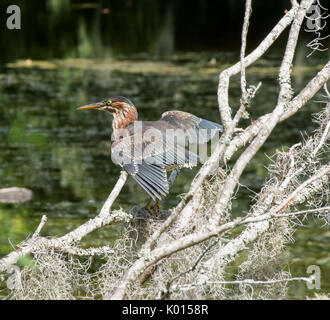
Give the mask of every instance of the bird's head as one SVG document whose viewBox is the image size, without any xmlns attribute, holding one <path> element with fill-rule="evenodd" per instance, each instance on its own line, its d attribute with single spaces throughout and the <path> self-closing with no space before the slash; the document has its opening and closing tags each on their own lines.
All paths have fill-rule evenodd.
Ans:
<svg viewBox="0 0 330 320">
<path fill-rule="evenodd" d="M 132 108 L 136 110 L 134 104 L 128 99 L 124 97 L 120 96 L 115 96 L 104 100 L 100 102 L 95 103 L 83 106 L 78 108 L 78 110 L 83 110 L 92 109 L 111 112 L 109 113 L 113 114 L 117 114 L 129 112 Z"/>
<path fill-rule="evenodd" d="M 124 97 L 120 96 L 114 96 L 100 102 L 87 105 L 78 108 L 78 110 L 83 110 L 92 109 L 110 112 L 114 116 L 113 125 L 114 129 L 124 128 L 131 123 L 137 120 L 138 116 L 137 111 L 133 103 L 128 99 Z"/>
</svg>

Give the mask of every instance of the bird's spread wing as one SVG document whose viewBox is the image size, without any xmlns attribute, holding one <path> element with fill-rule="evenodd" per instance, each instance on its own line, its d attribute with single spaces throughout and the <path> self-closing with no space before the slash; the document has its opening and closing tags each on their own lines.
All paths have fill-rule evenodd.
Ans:
<svg viewBox="0 0 330 320">
<path fill-rule="evenodd" d="M 160 198 L 168 193 L 169 189 L 167 178 L 166 168 L 173 166 L 193 166 L 197 164 L 198 160 L 198 156 L 194 153 L 187 150 L 180 144 L 171 137 L 158 136 L 153 139 L 149 136 L 133 135 L 121 139 L 113 143 L 111 151 L 112 155 L 112 160 L 123 167 L 133 178 L 153 199 Z"/>
<path fill-rule="evenodd" d="M 209 141 L 218 132 L 224 131 L 222 125 L 200 118 L 188 113 L 180 111 L 170 111 L 163 114 L 160 120 L 152 123 L 144 122 L 143 134 L 133 134 L 122 138 L 116 141 L 112 145 L 112 160 L 122 166 L 133 178 L 154 200 L 159 199 L 167 194 L 169 190 L 166 168 L 178 166 L 192 166 L 196 165 L 199 159 L 196 153 L 186 149 L 186 137 L 191 144 L 200 144 Z M 153 129 L 151 133 L 146 129 Z"/>
<path fill-rule="evenodd" d="M 185 149 L 185 147 L 178 142 L 173 135 L 156 137 L 155 138 L 137 135 L 132 135 L 116 141 L 112 144 L 111 152 L 113 161 L 122 166 L 125 164 L 153 164 L 162 167 L 177 165 L 183 166 L 196 165 L 198 161 L 198 157 L 195 153 Z"/>
<path fill-rule="evenodd" d="M 197 117 L 189 113 L 181 111 L 169 111 L 162 114 L 161 120 L 167 122 L 170 126 L 174 128 L 183 130 L 185 136 L 189 139 L 190 143 L 201 144 L 205 143 L 214 137 L 217 132 L 223 133 L 223 126 L 217 123 Z"/>
</svg>

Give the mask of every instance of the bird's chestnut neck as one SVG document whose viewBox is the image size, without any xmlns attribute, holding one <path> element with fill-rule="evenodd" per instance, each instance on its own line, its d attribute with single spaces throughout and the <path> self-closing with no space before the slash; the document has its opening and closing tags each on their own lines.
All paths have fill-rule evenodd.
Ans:
<svg viewBox="0 0 330 320">
<path fill-rule="evenodd" d="M 126 128 L 129 125 L 138 120 L 138 114 L 135 108 L 126 103 L 122 103 L 120 108 L 116 109 L 116 110 L 113 114 L 113 123 L 112 121 L 113 132 L 116 138 L 116 131 Z"/>
</svg>

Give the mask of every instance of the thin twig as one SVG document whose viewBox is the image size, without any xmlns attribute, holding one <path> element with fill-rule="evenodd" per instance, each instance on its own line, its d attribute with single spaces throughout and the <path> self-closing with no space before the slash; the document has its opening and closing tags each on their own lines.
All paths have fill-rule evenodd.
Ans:
<svg viewBox="0 0 330 320">
<path fill-rule="evenodd" d="M 246 104 L 247 97 L 246 94 L 246 83 L 245 64 L 245 59 L 244 61 L 247 39 L 248 29 L 249 23 L 249 19 L 251 14 L 252 8 L 251 10 L 252 4 L 252 0 L 246 0 L 245 5 L 245 13 L 242 31 L 241 40 L 240 62 L 241 64 L 241 91 L 242 93 L 241 104 Z"/>
<path fill-rule="evenodd" d="M 180 291 L 190 290 L 196 287 L 202 286 L 217 285 L 228 285 L 233 284 L 240 285 L 244 284 L 255 285 L 259 285 L 261 284 L 268 285 L 285 282 L 299 281 L 312 282 L 314 279 L 313 275 L 309 277 L 296 277 L 284 279 L 264 280 L 260 280 L 246 279 L 242 280 L 226 281 L 207 281 L 199 283 L 195 283 L 183 285 L 176 286 L 176 287 L 172 289 L 173 291 L 182 290 Z"/>
<path fill-rule="evenodd" d="M 318 171 L 319 172 L 307 180 L 303 183 L 290 194 L 279 206 L 279 207 L 276 212 L 277 214 L 281 212 L 287 207 L 289 206 L 289 205 L 302 190 L 315 181 L 321 177 L 330 173 L 330 164 L 326 164 L 322 169 Z"/>
<path fill-rule="evenodd" d="M 183 272 L 182 272 L 169 281 L 166 286 L 166 290 L 162 291 L 160 295 L 160 299 L 164 299 L 167 298 L 170 293 L 170 289 L 172 285 L 173 282 L 182 277 L 186 274 L 195 270 L 199 263 L 210 249 L 216 245 L 219 241 L 219 239 L 217 239 L 211 243 L 207 248 L 205 248 L 196 261 L 192 266 Z"/>
<path fill-rule="evenodd" d="M 46 215 L 43 215 L 40 223 L 33 235 L 32 238 L 35 238 L 39 236 L 42 229 L 47 222 L 47 220 L 48 220 Z"/>
</svg>

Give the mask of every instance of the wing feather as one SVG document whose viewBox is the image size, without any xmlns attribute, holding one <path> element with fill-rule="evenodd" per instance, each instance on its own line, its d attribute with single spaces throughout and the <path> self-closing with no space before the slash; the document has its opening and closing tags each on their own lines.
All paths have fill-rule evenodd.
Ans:
<svg viewBox="0 0 330 320">
<path fill-rule="evenodd" d="M 137 165 L 139 171 L 135 172 L 131 171 L 132 166 L 128 165 L 124 165 L 123 167 L 133 178 L 149 195 L 153 200 L 159 199 L 163 196 L 167 196 L 169 189 L 169 185 L 167 179 L 167 175 L 165 167 L 161 167 L 159 166 L 143 163 Z"/>
<path fill-rule="evenodd" d="M 202 144 L 207 142 L 213 138 L 216 133 L 223 133 L 223 125 L 207 120 L 198 117 L 189 113 L 181 111 L 169 111 L 162 114 L 161 120 L 166 122 L 175 128 L 184 130 L 185 134 L 188 138 L 190 142 L 194 142 L 194 140 L 196 144 Z"/>
</svg>

